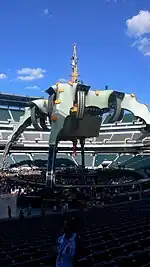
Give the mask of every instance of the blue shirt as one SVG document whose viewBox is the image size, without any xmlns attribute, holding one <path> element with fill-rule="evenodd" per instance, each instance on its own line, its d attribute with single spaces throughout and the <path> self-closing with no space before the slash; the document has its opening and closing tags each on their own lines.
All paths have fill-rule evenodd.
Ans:
<svg viewBox="0 0 150 267">
<path fill-rule="evenodd" d="M 75 240 L 76 236 L 76 233 L 73 233 L 69 240 L 67 238 L 66 240 L 65 234 L 59 237 L 58 240 L 57 248 L 58 254 L 56 261 L 56 267 L 73 267 L 73 262 L 76 250 L 76 244 Z"/>
</svg>

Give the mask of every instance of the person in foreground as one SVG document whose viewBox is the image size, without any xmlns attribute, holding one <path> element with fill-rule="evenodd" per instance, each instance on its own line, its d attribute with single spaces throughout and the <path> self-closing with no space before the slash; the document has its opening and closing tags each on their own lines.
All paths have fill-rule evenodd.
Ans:
<svg viewBox="0 0 150 267">
<path fill-rule="evenodd" d="M 64 234 L 59 237 L 58 240 L 57 246 L 57 250 L 56 267 L 76 267 L 79 254 L 79 252 L 81 252 L 80 248 L 81 248 L 80 238 L 77 233 L 76 222 L 77 221 L 73 218 L 72 218 L 65 221 L 64 230 Z"/>
</svg>

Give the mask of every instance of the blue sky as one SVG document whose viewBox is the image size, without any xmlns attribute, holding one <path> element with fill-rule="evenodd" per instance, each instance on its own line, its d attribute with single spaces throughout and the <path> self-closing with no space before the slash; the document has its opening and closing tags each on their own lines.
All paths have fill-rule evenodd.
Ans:
<svg viewBox="0 0 150 267">
<path fill-rule="evenodd" d="M 0 0 L 0 22 L 1 28 L 0 49 L 1 53 L 0 58 L 0 91 L 4 92 L 29 95 L 43 95 L 43 91 L 53 84 L 59 79 L 69 79 L 69 74 L 71 73 L 70 58 L 72 54 L 73 42 L 77 42 L 77 51 L 79 58 L 79 66 L 80 77 L 84 82 L 90 85 L 92 89 L 103 89 L 106 84 L 111 88 L 129 93 L 135 93 L 139 100 L 150 105 L 150 9 L 150 0 L 47 0 Z"/>
</svg>

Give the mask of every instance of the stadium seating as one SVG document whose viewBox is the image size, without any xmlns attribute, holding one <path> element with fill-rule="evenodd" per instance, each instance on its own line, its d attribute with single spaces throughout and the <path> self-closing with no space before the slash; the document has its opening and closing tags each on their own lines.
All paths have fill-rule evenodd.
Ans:
<svg viewBox="0 0 150 267">
<path fill-rule="evenodd" d="M 97 143 L 106 143 L 108 141 L 113 144 L 116 143 L 126 143 L 126 141 L 141 141 L 143 138 L 143 136 L 141 132 L 136 132 L 132 130 L 128 130 L 128 132 L 127 132 L 120 130 L 120 132 L 114 132 L 111 128 L 111 132 L 108 132 L 108 131 L 105 133 L 100 133 L 98 137 L 95 138 L 97 139 L 95 139 Z"/>
<path fill-rule="evenodd" d="M 85 166 L 89 168 L 93 167 L 97 168 L 104 164 L 105 166 L 109 164 L 109 168 L 114 168 L 119 167 L 124 168 L 135 169 L 137 170 L 143 168 L 149 168 L 150 164 L 150 156 L 135 155 L 125 154 L 118 155 L 117 153 L 111 154 L 98 154 L 94 156 L 93 154 L 87 153 L 85 155 Z M 28 154 L 24 152 L 24 153 L 11 154 L 11 156 L 8 155 L 6 159 L 6 166 L 7 168 L 11 167 L 15 167 L 16 165 L 17 164 L 25 166 L 37 166 L 44 167 L 44 169 L 47 165 L 48 154 L 46 153 L 28 153 Z M 81 155 L 79 154 L 73 157 L 70 155 L 66 153 L 61 153 L 57 155 L 57 166 L 65 166 L 64 164 L 66 164 L 66 166 L 70 165 L 70 166 L 81 165 Z M 2 154 L 0 154 L 0 166 L 1 168 L 1 164 Z"/>
<path fill-rule="evenodd" d="M 105 142 L 105 140 L 110 140 L 112 135 L 113 134 L 107 134 L 109 133 L 105 134 L 99 134 L 99 137 L 96 137 L 96 142 Z"/>
<path fill-rule="evenodd" d="M 129 123 L 133 122 L 134 118 L 134 116 L 130 113 L 125 113 L 125 114 L 122 120 L 120 121 L 123 123 Z M 105 117 L 103 121 L 103 124 L 108 124 L 108 123 L 110 116 L 111 115 L 109 115 Z"/>
<path fill-rule="evenodd" d="M 117 156 L 117 154 L 98 154 L 97 156 L 96 154 L 95 161 L 95 167 L 101 166 L 99 165 L 101 164 L 105 161 L 109 161 L 110 163 L 115 160 L 115 159 Z"/>
<path fill-rule="evenodd" d="M 24 112 L 24 110 L 17 110 L 19 109 L 15 110 L 11 109 L 11 111 L 10 111 L 12 115 L 13 120 L 16 122 L 18 122 L 19 121 L 21 116 L 23 116 Z"/>
<path fill-rule="evenodd" d="M 11 134 L 11 131 L 2 131 L 1 134 L 2 132 L 2 136 L 3 140 L 8 140 L 8 138 Z"/>
<path fill-rule="evenodd" d="M 110 166 L 110 167 L 114 167 L 112 166 L 116 167 L 122 164 L 132 158 L 134 156 L 131 154 L 120 154 L 122 155 L 118 155 L 115 160 L 114 160 Z"/>
<path fill-rule="evenodd" d="M 28 155 L 24 153 L 25 154 L 12 154 L 12 157 L 16 163 L 18 163 L 22 161 L 26 161 L 30 160 L 29 156 Z"/>
<path fill-rule="evenodd" d="M 102 122 L 104 124 L 108 124 L 108 123 L 110 116 L 109 114 L 107 117 L 106 115 Z"/>
<path fill-rule="evenodd" d="M 92 167 L 93 161 L 93 155 L 89 154 L 90 153 L 85 153 L 85 166 L 88 167 Z M 80 165 L 81 165 L 81 154 L 78 154 L 74 156 L 74 158 L 77 164 Z"/>
<path fill-rule="evenodd" d="M 101 131 L 98 137 L 91 140 L 86 140 L 86 143 L 92 147 L 92 144 L 97 145 L 103 146 L 104 144 L 109 146 L 113 145 L 115 148 L 115 144 L 120 144 L 124 145 L 134 143 L 135 141 L 142 142 L 143 136 L 140 131 L 140 127 L 144 127 L 142 123 L 137 121 L 132 123 L 135 119 L 132 114 L 126 113 L 125 114 L 121 122 L 123 123 L 108 124 L 109 115 L 104 117 L 102 124 Z M 118 155 L 115 153 L 106 155 L 104 152 L 103 154 L 94 156 L 94 151 L 93 155 L 89 153 L 86 153 L 85 158 L 85 167 L 98 167 L 102 162 L 107 161 L 110 167 L 127 167 L 132 168 L 147 167 L 149 164 L 149 159 L 146 160 L 140 157 L 142 160 L 140 165 L 137 157 L 133 158 L 133 156 L 127 155 Z M 4 146 L 8 140 L 8 138 L 12 132 L 14 125 L 18 122 L 20 117 L 24 114 L 23 105 L 20 109 L 8 107 L 10 108 L 0 108 L 0 127 L 1 131 L 0 136 L 0 146 L 2 146 L 1 153 L 3 152 Z M 28 147 L 29 150 L 38 144 L 41 149 L 44 146 L 48 146 L 49 136 L 49 132 L 40 132 L 34 131 L 32 126 L 26 129 L 21 135 L 16 143 L 17 147 L 21 147 L 22 153 L 23 151 L 23 146 Z M 37 163 L 38 166 L 42 166 L 46 167 L 47 153 L 43 151 L 43 155 L 37 151 L 37 155 L 30 152 L 27 154 L 26 152 L 16 155 L 8 156 L 6 160 L 6 167 L 8 167 L 15 163 L 22 163 L 27 166 L 33 163 Z M 59 160 L 62 156 L 63 164 L 64 164 L 64 159 L 68 159 L 74 164 L 81 165 L 81 156 L 79 155 L 72 157 L 64 154 L 62 155 L 58 155 Z M 71 142 L 66 144 L 66 146 L 73 147 Z M 2 155 L 0 154 L 0 160 Z M 25 160 L 27 163 L 25 164 Z M 69 162 L 65 164 L 69 164 Z M 0 165 L 1 167 L 1 160 Z M 131 159 L 131 161 L 128 160 Z"/>
<path fill-rule="evenodd" d="M 120 167 L 128 167 L 132 168 L 132 165 L 136 163 L 139 164 L 139 161 L 140 163 L 142 159 L 142 161 L 147 158 L 147 156 L 139 155 L 136 156 L 129 159 L 129 160 L 122 164 L 120 164 Z"/>
<path fill-rule="evenodd" d="M 6 166 L 8 167 L 12 164 L 14 163 L 11 157 L 9 156 L 7 156 L 6 161 Z M 0 154 L 0 168 L 2 166 L 1 163 L 2 158 L 2 154 Z"/>
<path fill-rule="evenodd" d="M 150 166 L 150 156 L 138 155 L 136 156 L 131 158 L 124 163 L 119 165 L 119 166 L 128 168 L 137 169 L 146 168 Z"/>
<path fill-rule="evenodd" d="M 126 123 L 133 122 L 134 118 L 134 116 L 133 115 L 128 113 L 129 114 L 125 114 L 122 120 L 123 123 Z"/>
<path fill-rule="evenodd" d="M 42 136 L 42 141 L 44 141 L 48 142 L 49 140 L 49 133 L 43 133 Z"/>
<path fill-rule="evenodd" d="M 29 165 L 29 164 L 33 165 L 37 165 L 36 163 L 40 161 L 41 162 L 40 164 L 41 168 L 43 164 L 43 167 L 47 165 L 48 154 L 46 153 L 30 153 L 30 157 L 28 154 L 24 153 L 20 153 L 14 154 L 12 152 L 11 157 L 7 155 L 6 162 L 7 167 L 11 166 L 11 167 L 16 164 L 19 163 L 19 166 L 22 162 L 24 166 L 25 165 Z M 68 165 L 68 164 L 73 166 L 77 165 L 81 165 L 81 155 L 79 155 L 79 154 L 73 157 L 70 155 L 66 153 L 59 153 L 61 154 L 57 154 L 57 159 L 56 157 L 57 165 L 58 167 L 59 163 L 61 167 L 61 161 L 60 161 L 62 158 L 62 166 L 66 160 L 67 167 Z M 88 167 L 92 167 L 93 161 L 93 155 L 89 154 L 85 154 L 85 166 Z M 2 154 L 0 154 L 0 162 L 2 158 Z"/>
<path fill-rule="evenodd" d="M 13 165 L 13 161 L 11 157 L 11 156 L 8 156 L 6 159 L 6 165 L 9 167 L 12 163 Z"/>
<path fill-rule="evenodd" d="M 23 137 L 24 135 L 24 139 L 30 142 L 31 141 L 41 140 L 40 133 L 28 132 L 29 133 L 25 132 L 24 131 Z"/>
<path fill-rule="evenodd" d="M 9 120 L 16 122 L 18 122 L 20 118 L 24 113 L 24 110 L 14 109 L 4 108 L 0 108 L 0 121 L 3 122 L 5 121 L 6 122 Z"/>
<path fill-rule="evenodd" d="M 149 215 L 150 204 L 150 200 L 144 200 L 121 204 L 103 208 L 93 208 L 83 214 L 74 213 L 78 218 L 78 228 L 82 243 L 84 247 L 84 251 L 79 259 L 78 266 L 81 267 L 97 267 L 120 266 L 118 267 L 131 266 L 140 267 L 149 266 L 150 260 L 150 229 L 150 213 Z M 55 266 L 55 245 L 60 227 L 60 216 L 56 214 L 52 217 L 25 219 L 24 220 L 0 222 L 1 225 L 0 230 L 1 241 L 0 265 L 1 267 L 34 266 L 47 266 L 51 267 Z"/>
<path fill-rule="evenodd" d="M 109 168 L 118 167 L 134 169 L 137 169 L 149 167 L 150 163 L 150 157 L 148 156 L 143 156 L 141 155 L 135 156 L 131 154 L 122 154 L 120 155 L 116 153 L 112 154 L 98 154 L 94 155 L 86 152 L 85 157 L 85 166 L 89 168 L 94 167 L 96 168 L 101 166 L 101 164 L 109 165 Z M 11 154 L 11 156 L 8 155 L 6 159 L 6 165 L 8 169 L 9 165 L 11 167 L 15 166 L 15 164 L 19 164 L 21 167 L 21 164 L 28 166 L 32 165 L 44 167 L 45 168 L 47 164 L 48 154 L 43 152 L 44 153 L 28 153 L 28 154 L 24 152 L 24 153 Z M 71 165 L 69 166 L 81 165 L 81 155 L 79 154 L 75 155 L 77 156 L 72 156 L 66 153 L 59 153 L 57 156 L 57 166 L 63 166 L 66 160 L 66 166 Z M 2 158 L 2 154 L 0 154 L 0 163 Z"/>
<path fill-rule="evenodd" d="M 38 154 L 40 153 L 34 153 L 36 154 L 32 154 L 33 160 L 39 160 L 39 159 L 43 160 L 47 160 L 48 156 L 48 154 L 46 153 L 42 153 Z"/>
<path fill-rule="evenodd" d="M 132 133 L 124 133 L 120 134 L 113 134 L 112 138 L 109 140 L 113 141 L 118 142 L 122 141 L 123 142 L 128 139 L 131 139 L 132 135 Z"/>
<path fill-rule="evenodd" d="M 8 122 L 6 121 L 11 120 L 11 117 L 8 109 L 4 108 L 6 109 L 3 108 L 3 110 L 1 107 L 0 112 L 0 121 L 4 122 L 4 121 Z"/>
<path fill-rule="evenodd" d="M 132 167 L 133 169 L 137 169 L 148 168 L 150 165 L 150 156 L 144 156 L 146 157 L 141 157 L 141 160 L 137 162 L 136 161 L 133 165 L 132 163 Z"/>
<path fill-rule="evenodd" d="M 134 133 L 132 139 L 134 140 L 138 140 L 142 134 L 140 133 Z"/>
</svg>

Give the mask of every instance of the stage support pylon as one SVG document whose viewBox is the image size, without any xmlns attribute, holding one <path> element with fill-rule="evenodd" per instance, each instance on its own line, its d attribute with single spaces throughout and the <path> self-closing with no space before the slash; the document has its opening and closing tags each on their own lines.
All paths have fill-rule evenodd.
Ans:
<svg viewBox="0 0 150 267">
<path fill-rule="evenodd" d="M 47 168 L 46 181 L 47 186 L 53 187 L 55 184 L 55 170 L 57 150 L 57 145 L 50 145 L 49 149 L 48 158 L 48 164 Z"/>
</svg>

